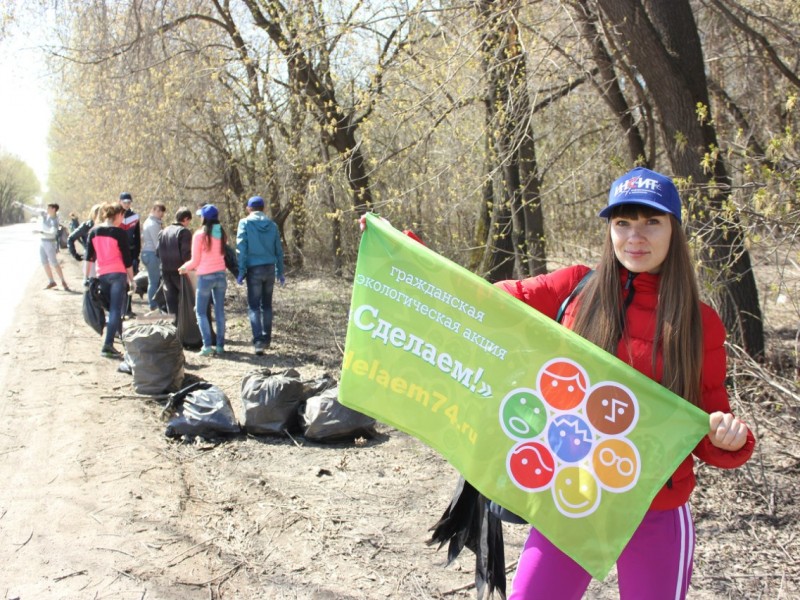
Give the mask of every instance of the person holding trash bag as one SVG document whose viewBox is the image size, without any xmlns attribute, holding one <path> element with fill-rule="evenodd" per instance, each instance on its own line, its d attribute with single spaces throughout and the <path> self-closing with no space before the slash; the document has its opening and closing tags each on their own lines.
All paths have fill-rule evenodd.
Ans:
<svg viewBox="0 0 800 600">
<path fill-rule="evenodd" d="M 134 275 L 128 237 L 125 231 L 120 228 L 125 210 L 118 202 L 105 203 L 100 210 L 99 216 L 103 221 L 92 229 L 87 237 L 87 244 L 84 269 L 84 275 L 87 280 L 94 265 L 102 292 L 109 301 L 108 323 L 106 329 L 104 343 L 100 355 L 107 358 L 121 358 L 121 354 L 114 346 L 114 339 L 117 334 L 121 334 L 123 314 L 126 308 L 129 285 L 133 283 Z"/>
<path fill-rule="evenodd" d="M 180 267 L 191 259 L 192 233 L 188 228 L 192 219 L 192 211 L 183 205 L 175 212 L 175 221 L 164 229 L 159 232 L 158 239 L 157 252 L 161 267 L 161 279 L 164 290 L 167 309 L 170 314 L 175 316 L 176 322 L 179 308 L 179 299 L 181 291 L 181 276 L 178 271 Z"/>
<path fill-rule="evenodd" d="M 191 270 L 196 270 L 198 274 L 195 305 L 195 311 L 203 342 L 203 346 L 198 354 L 202 356 L 222 355 L 224 351 L 225 322 L 224 301 L 227 284 L 224 252 L 227 236 L 219 221 L 218 209 L 213 204 L 206 204 L 196 213 L 203 218 L 202 227 L 192 237 L 192 258 L 178 269 L 182 275 Z M 216 324 L 216 348 L 213 347 L 213 336 L 207 311 L 213 295 L 214 313 Z"/>
</svg>

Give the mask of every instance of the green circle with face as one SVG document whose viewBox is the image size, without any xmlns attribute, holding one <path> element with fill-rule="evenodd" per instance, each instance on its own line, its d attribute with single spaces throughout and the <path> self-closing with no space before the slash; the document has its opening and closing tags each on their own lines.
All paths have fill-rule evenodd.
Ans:
<svg viewBox="0 0 800 600">
<path fill-rule="evenodd" d="M 543 402 L 534 390 L 527 388 L 519 388 L 509 392 L 503 400 L 500 407 L 500 422 L 504 432 L 513 439 L 520 441 L 530 440 L 537 437 L 544 431 L 548 418 L 547 411 Z"/>
</svg>

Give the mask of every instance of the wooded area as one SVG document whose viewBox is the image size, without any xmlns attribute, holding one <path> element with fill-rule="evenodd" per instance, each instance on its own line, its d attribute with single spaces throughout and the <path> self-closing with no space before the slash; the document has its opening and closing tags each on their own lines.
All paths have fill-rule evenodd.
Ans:
<svg viewBox="0 0 800 600">
<path fill-rule="evenodd" d="M 593 263 L 603 224 L 596 217 L 612 180 L 636 164 L 673 175 L 681 190 L 707 296 L 721 312 L 733 339 L 756 358 L 764 353 L 764 330 L 752 266 L 765 260 L 787 265 L 794 255 L 800 164 L 797 99 L 800 88 L 800 4 L 775 0 L 310 0 L 65 0 L 42 4 L 59 25 L 47 45 L 58 80 L 58 104 L 52 130 L 49 194 L 63 205 L 83 208 L 130 190 L 140 211 L 159 199 L 172 211 L 181 204 L 216 202 L 230 228 L 243 213 L 244 200 L 255 193 L 264 196 L 284 238 L 291 269 L 324 268 L 346 276 L 351 270 L 358 244 L 357 216 L 374 209 L 398 227 L 415 229 L 432 248 L 490 280 L 536 274 L 577 260 Z"/>
</svg>

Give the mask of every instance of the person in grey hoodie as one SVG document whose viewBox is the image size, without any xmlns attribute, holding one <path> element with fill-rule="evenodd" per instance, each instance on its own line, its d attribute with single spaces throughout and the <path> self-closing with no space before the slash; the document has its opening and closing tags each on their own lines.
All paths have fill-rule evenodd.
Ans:
<svg viewBox="0 0 800 600">
<path fill-rule="evenodd" d="M 157 290 L 160 284 L 160 275 L 161 263 L 157 252 L 159 240 L 159 234 L 162 228 L 162 219 L 167 207 L 162 202 L 154 202 L 151 211 L 142 228 L 141 239 L 141 259 L 146 268 L 148 276 L 148 286 L 147 291 L 149 310 L 156 311 L 159 307 L 156 297 Z"/>
<path fill-rule="evenodd" d="M 272 296 L 276 278 L 281 285 L 285 284 L 283 253 L 278 225 L 263 213 L 264 201 L 261 196 L 254 196 L 248 200 L 247 208 L 248 216 L 239 221 L 236 239 L 239 271 L 237 281 L 240 286 L 246 279 L 247 287 L 248 313 L 251 325 L 255 355 L 262 355 L 271 343 L 273 314 L 272 307 Z"/>
</svg>

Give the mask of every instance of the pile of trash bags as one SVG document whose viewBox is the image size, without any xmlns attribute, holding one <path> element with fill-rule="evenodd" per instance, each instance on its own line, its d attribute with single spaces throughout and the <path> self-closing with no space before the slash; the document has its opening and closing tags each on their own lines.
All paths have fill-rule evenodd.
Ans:
<svg viewBox="0 0 800 600">
<path fill-rule="evenodd" d="M 302 435 L 308 440 L 322 443 L 353 440 L 360 437 L 371 438 L 376 434 L 374 419 L 342 405 L 338 400 L 338 384 L 328 374 L 315 381 L 302 381 L 297 370 L 289 369 L 273 373 L 268 368 L 246 374 L 241 383 L 241 395 L 243 423 L 238 424 L 229 399 L 218 387 L 206 382 L 196 383 L 170 395 L 165 412 L 168 422 L 165 434 L 170 437 L 195 436 L 207 437 L 216 435 L 245 432 L 254 435 Z"/>
</svg>

